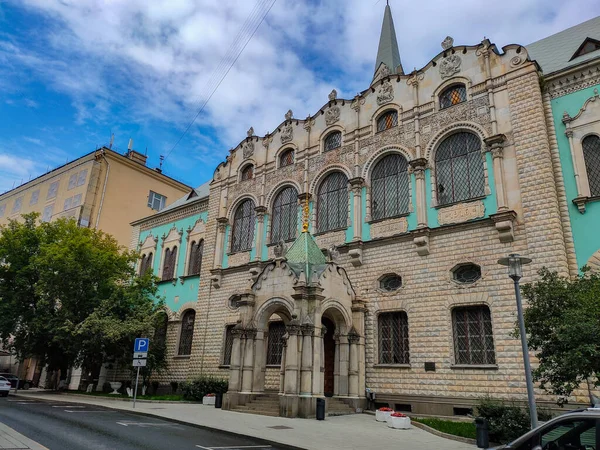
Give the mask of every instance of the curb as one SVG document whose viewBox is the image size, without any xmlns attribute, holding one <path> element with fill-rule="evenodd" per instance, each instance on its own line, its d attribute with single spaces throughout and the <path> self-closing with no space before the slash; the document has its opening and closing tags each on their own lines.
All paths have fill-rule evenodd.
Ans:
<svg viewBox="0 0 600 450">
<path fill-rule="evenodd" d="M 205 430 L 216 431 L 233 437 L 246 438 L 250 438 L 254 440 L 258 443 L 277 447 L 283 450 L 307 450 L 303 448 L 276 441 L 266 439 L 240 433 L 188 422 L 182 420 L 160 416 L 160 415 L 147 412 L 132 411 L 103 405 L 93 405 L 100 407 L 114 410 L 126 413 L 134 414 L 139 416 L 157 418 L 166 421 Z M 25 398 L 34 398 L 37 400 L 45 402 L 54 400 L 37 397 L 30 395 L 15 394 L 14 396 Z M 69 400 L 61 400 L 65 402 L 77 404 L 77 401 Z M 81 397 L 90 397 L 88 396 L 78 395 Z M 195 403 L 201 406 L 201 404 Z"/>
</svg>

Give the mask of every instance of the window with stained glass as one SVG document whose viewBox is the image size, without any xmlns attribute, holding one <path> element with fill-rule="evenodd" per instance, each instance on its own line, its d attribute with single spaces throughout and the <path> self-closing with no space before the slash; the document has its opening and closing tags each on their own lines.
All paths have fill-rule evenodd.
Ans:
<svg viewBox="0 0 600 450">
<path fill-rule="evenodd" d="M 394 110 L 388 111 L 379 116 L 377 120 L 377 131 L 380 132 L 389 129 L 398 125 L 398 112 Z"/>
<path fill-rule="evenodd" d="M 383 313 L 378 316 L 378 328 L 379 364 L 409 364 L 410 360 L 409 355 L 409 346 L 408 321 L 406 312 L 400 311 L 395 312 Z"/>
<path fill-rule="evenodd" d="M 404 156 L 397 154 L 392 154 L 381 159 L 373 169 L 371 180 L 372 216 L 374 220 L 394 217 L 409 212 L 409 186 L 408 163 Z"/>
<path fill-rule="evenodd" d="M 241 181 L 250 180 L 253 178 L 254 170 L 254 169 L 252 165 L 248 165 L 242 170 L 241 177 Z"/>
<path fill-rule="evenodd" d="M 327 176 L 319 186 L 317 202 L 318 213 L 317 216 L 317 228 L 319 232 L 323 232 L 347 227 L 348 213 L 348 196 L 347 185 L 348 181 L 346 176 L 339 172 L 334 172 Z"/>
<path fill-rule="evenodd" d="M 269 325 L 267 351 L 267 365 L 281 365 L 284 346 L 283 335 L 284 337 L 286 331 L 285 324 L 280 321 L 278 322 L 271 322 Z"/>
<path fill-rule="evenodd" d="M 189 310 L 184 313 L 181 324 L 181 331 L 179 344 L 178 355 L 191 355 L 194 328 L 195 320 L 195 310 Z"/>
<path fill-rule="evenodd" d="M 600 137 L 596 135 L 590 135 L 583 139 L 582 143 L 583 153 L 591 196 L 594 197 L 600 196 Z"/>
<path fill-rule="evenodd" d="M 435 164 L 438 200 L 439 205 L 448 204 L 484 196 L 485 190 L 484 164 L 482 157 L 480 139 L 474 134 L 467 132 L 458 132 L 446 138 L 438 147 L 435 157 Z"/>
<path fill-rule="evenodd" d="M 287 241 L 295 238 L 297 233 L 298 207 L 298 191 L 293 187 L 286 187 L 278 193 L 273 203 L 271 234 L 271 242 L 276 243 L 282 240 Z"/>
<path fill-rule="evenodd" d="M 285 167 L 294 164 L 294 159 L 295 153 L 293 149 L 288 149 L 284 151 L 280 155 L 279 159 L 280 163 L 280 167 Z"/>
<path fill-rule="evenodd" d="M 455 364 L 476 365 L 495 364 L 495 358 L 493 334 L 490 311 L 486 305 L 455 308 L 452 312 L 455 355 Z"/>
<path fill-rule="evenodd" d="M 204 240 L 202 239 L 197 242 L 193 241 L 190 246 L 190 251 L 188 265 L 188 275 L 196 275 L 200 273 L 202 261 L 203 253 Z"/>
<path fill-rule="evenodd" d="M 342 139 L 342 133 L 339 131 L 333 131 L 326 136 L 324 140 L 324 150 L 325 152 L 333 150 L 341 147 Z"/>
<path fill-rule="evenodd" d="M 440 94 L 439 98 L 440 106 L 440 110 L 454 105 L 460 103 L 467 101 L 466 88 L 462 83 L 457 85 L 453 85 L 447 88 Z"/>
<path fill-rule="evenodd" d="M 253 244 L 255 223 L 255 205 L 253 201 L 249 199 L 247 199 L 240 204 L 235 211 L 232 229 L 232 240 L 231 251 L 233 252 L 246 251 L 251 249 Z"/>
</svg>

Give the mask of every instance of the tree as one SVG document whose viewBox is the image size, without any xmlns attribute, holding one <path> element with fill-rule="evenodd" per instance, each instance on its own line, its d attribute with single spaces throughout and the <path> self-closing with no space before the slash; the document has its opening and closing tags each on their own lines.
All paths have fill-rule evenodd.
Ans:
<svg viewBox="0 0 600 450">
<path fill-rule="evenodd" d="M 540 280 L 523 286 L 523 293 L 528 302 L 524 315 L 530 350 L 534 351 L 539 361 L 539 366 L 534 371 L 534 380 L 540 382 L 540 386 L 548 392 L 559 396 L 559 403 L 564 403 L 574 390 L 583 383 L 591 380 L 599 387 L 600 365 L 600 275 L 592 273 L 584 267 L 581 275 L 573 280 L 561 276 L 544 268 L 539 272 Z"/>
<path fill-rule="evenodd" d="M 12 335 L 11 346 L 20 358 L 35 357 L 48 364 L 50 370 L 60 369 L 64 379 L 68 368 L 75 365 L 96 372 L 107 357 L 118 363 L 131 356 L 134 338 L 153 332 L 154 317 L 162 305 L 152 300 L 157 290 L 156 279 L 149 274 L 139 277 L 134 272 L 135 253 L 120 247 L 115 239 L 101 231 L 79 227 L 75 221 L 63 219 L 48 223 L 37 223 L 38 214 L 24 215 L 22 221 L 11 221 L 0 229 L 0 335 L 5 346 Z"/>
</svg>

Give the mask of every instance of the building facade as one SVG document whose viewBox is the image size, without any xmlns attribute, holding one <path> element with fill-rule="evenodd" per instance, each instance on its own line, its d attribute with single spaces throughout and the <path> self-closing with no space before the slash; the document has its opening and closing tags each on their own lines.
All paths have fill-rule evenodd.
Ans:
<svg viewBox="0 0 600 450">
<path fill-rule="evenodd" d="M 374 76 L 369 87 L 352 99 L 339 99 L 334 89 L 321 109 L 305 119 L 295 118 L 291 109 L 273 133 L 258 137 L 251 127 L 245 138 L 216 169 L 208 193 L 203 255 L 190 355 L 175 355 L 188 324 L 170 299 L 169 345 L 172 350 L 170 377 L 181 380 L 204 374 L 229 377 L 229 390 L 223 407 L 244 411 L 263 398 L 273 398 L 278 414 L 289 417 L 313 416 L 317 397 L 328 397 L 356 408 L 366 405 L 366 391 L 375 393 L 375 401 L 413 412 L 452 415 L 468 410 L 483 396 L 522 400 L 527 398 L 520 343 L 513 335 L 516 313 L 513 287 L 498 259 L 512 252 L 533 257 L 524 279 L 532 281 L 543 266 L 565 275 L 576 274 L 581 261 L 588 261 L 585 232 L 579 236 L 570 201 L 582 195 L 570 188 L 555 133 L 549 130 L 553 108 L 539 68 L 526 47 L 512 44 L 499 49 L 487 39 L 475 45 L 455 45 L 449 36 L 442 43 L 442 51 L 424 67 L 407 74 L 403 71 L 390 8 L 386 6 Z M 165 243 L 183 239 L 182 227 L 169 225 L 161 232 Z M 156 235 L 134 233 L 135 244 L 152 248 Z M 555 400 L 539 392 L 539 401 L 552 405 Z M 583 89 L 577 97 L 593 98 Z M 588 401 L 583 394 L 573 401 Z M 161 263 L 153 261 L 159 275 Z"/>
</svg>

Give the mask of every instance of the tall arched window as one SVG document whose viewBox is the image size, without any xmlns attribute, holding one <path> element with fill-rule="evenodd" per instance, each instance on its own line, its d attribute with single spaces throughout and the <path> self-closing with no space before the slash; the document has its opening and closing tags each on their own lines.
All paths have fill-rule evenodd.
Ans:
<svg viewBox="0 0 600 450">
<path fill-rule="evenodd" d="M 168 317 L 167 313 L 163 311 L 156 316 L 154 332 L 153 346 L 155 350 L 162 347 L 166 344 L 168 325 Z"/>
<path fill-rule="evenodd" d="M 323 232 L 347 227 L 348 211 L 348 205 L 347 178 L 343 173 L 335 172 L 327 176 L 319 186 L 317 204 L 318 208 L 317 221 L 317 228 L 319 232 Z"/>
<path fill-rule="evenodd" d="M 590 135 L 582 140 L 583 153 L 591 196 L 593 197 L 600 196 L 600 138 L 596 135 Z"/>
<path fill-rule="evenodd" d="M 440 110 L 456 104 L 461 103 L 467 100 L 466 91 L 465 85 L 461 84 L 456 84 L 447 88 L 440 94 L 439 98 L 440 106 Z"/>
<path fill-rule="evenodd" d="M 139 274 L 141 276 L 145 275 L 148 271 L 152 269 L 153 255 L 152 251 L 151 253 L 145 254 L 141 258 Z"/>
<path fill-rule="evenodd" d="M 168 249 L 165 251 L 163 267 L 162 279 L 163 281 L 168 280 L 173 280 L 175 273 L 175 268 L 177 253 L 177 247 L 175 246 L 172 250 Z"/>
<path fill-rule="evenodd" d="M 371 180 L 372 202 L 372 216 L 374 220 L 394 217 L 409 212 L 409 186 L 408 163 L 405 157 L 399 154 L 390 154 L 379 161 L 373 170 Z"/>
<path fill-rule="evenodd" d="M 341 147 L 342 139 L 342 133 L 339 131 L 333 131 L 326 136 L 324 140 L 324 150 L 325 152 L 333 150 Z"/>
<path fill-rule="evenodd" d="M 184 313 L 181 324 L 181 331 L 179 344 L 178 355 L 190 355 L 191 353 L 195 319 L 195 310 L 189 310 Z"/>
<path fill-rule="evenodd" d="M 294 149 L 285 149 L 281 154 L 279 158 L 279 162 L 280 162 L 279 166 L 281 167 L 285 167 L 293 164 L 294 162 L 294 158 L 295 154 Z"/>
<path fill-rule="evenodd" d="M 281 365 L 284 346 L 284 342 L 283 337 L 287 331 L 284 323 L 280 321 L 276 322 L 269 323 L 268 335 L 267 358 L 266 365 Z"/>
<path fill-rule="evenodd" d="M 480 139 L 474 134 L 467 132 L 458 132 L 448 137 L 439 145 L 435 157 L 438 204 L 443 205 L 479 197 L 485 196 L 485 189 L 484 166 L 482 156 Z"/>
<path fill-rule="evenodd" d="M 190 247 L 190 252 L 188 266 L 188 275 L 195 275 L 200 273 L 202 261 L 204 240 L 202 239 L 197 242 L 193 241 Z"/>
<path fill-rule="evenodd" d="M 253 243 L 255 223 L 255 205 L 253 201 L 249 199 L 247 199 L 240 204 L 237 208 L 234 215 L 234 220 L 232 230 L 232 240 L 231 251 L 233 252 L 246 251 L 251 249 Z"/>
<path fill-rule="evenodd" d="M 249 164 L 242 170 L 241 177 L 241 181 L 249 180 L 253 178 L 254 170 L 253 166 L 250 164 Z"/>
<path fill-rule="evenodd" d="M 287 241 L 296 237 L 298 213 L 298 193 L 296 189 L 290 186 L 285 188 L 278 193 L 273 203 L 271 235 L 271 242 L 275 243 L 281 240 Z"/>
<path fill-rule="evenodd" d="M 398 111 L 393 110 L 382 113 L 377 120 L 377 131 L 380 132 L 389 129 L 398 125 Z"/>
</svg>

